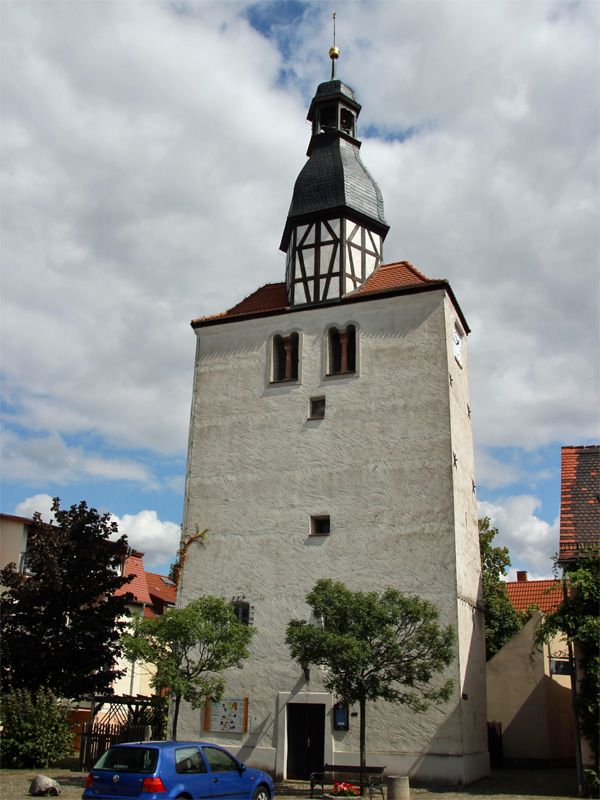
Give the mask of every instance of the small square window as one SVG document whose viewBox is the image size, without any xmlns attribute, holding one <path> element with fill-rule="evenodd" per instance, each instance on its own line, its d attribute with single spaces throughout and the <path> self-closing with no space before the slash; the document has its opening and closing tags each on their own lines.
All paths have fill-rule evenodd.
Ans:
<svg viewBox="0 0 600 800">
<path fill-rule="evenodd" d="M 330 534 L 330 516 L 328 515 L 311 516 L 311 535 L 316 536 L 325 536 Z"/>
<path fill-rule="evenodd" d="M 236 597 L 232 599 L 232 603 L 235 615 L 240 623 L 247 625 L 253 625 L 253 606 L 243 598 Z"/>
<path fill-rule="evenodd" d="M 325 407 L 326 401 L 325 397 L 314 397 L 310 399 L 310 412 L 309 419 L 323 419 L 325 415 Z"/>
</svg>

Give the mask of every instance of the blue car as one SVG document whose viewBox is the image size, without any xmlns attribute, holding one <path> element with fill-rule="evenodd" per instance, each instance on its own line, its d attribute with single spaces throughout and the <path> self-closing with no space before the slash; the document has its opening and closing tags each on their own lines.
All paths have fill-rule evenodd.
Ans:
<svg viewBox="0 0 600 800">
<path fill-rule="evenodd" d="M 187 741 L 148 741 L 114 745 L 103 754 L 88 775 L 83 796 L 83 800 L 117 800 L 121 798 L 145 800 L 164 800 L 168 798 L 188 800 L 273 800 L 273 782 L 269 774 L 261 770 L 247 767 L 225 749 L 211 743 Z"/>
</svg>

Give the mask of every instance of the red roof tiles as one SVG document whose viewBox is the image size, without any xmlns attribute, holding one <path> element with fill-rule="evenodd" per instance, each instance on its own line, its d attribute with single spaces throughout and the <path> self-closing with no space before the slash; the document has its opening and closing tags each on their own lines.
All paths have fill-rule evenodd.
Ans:
<svg viewBox="0 0 600 800">
<path fill-rule="evenodd" d="M 174 605 L 176 601 L 176 593 L 177 587 L 170 579 L 165 576 L 156 573 L 146 572 L 146 578 L 149 592 L 153 600 L 157 597 L 163 604 Z"/>
<path fill-rule="evenodd" d="M 125 576 L 133 576 L 133 580 L 116 591 L 118 597 L 130 592 L 133 596 L 133 603 L 143 606 L 146 618 L 164 614 L 165 607 L 174 605 L 176 600 L 176 585 L 165 576 L 144 571 L 143 554 L 134 551 L 128 555 L 125 561 L 123 572 Z"/>
<path fill-rule="evenodd" d="M 411 287 L 428 284 L 437 284 L 446 282 L 428 278 L 406 261 L 401 261 L 380 266 L 354 294 L 359 295 L 380 293 L 404 287 Z"/>
<path fill-rule="evenodd" d="M 429 279 L 405 260 L 380 266 L 365 282 L 360 288 L 335 302 L 348 303 L 369 299 L 373 296 L 400 293 L 407 291 L 420 291 L 434 289 L 444 289 L 448 292 L 458 312 L 467 333 L 469 328 L 447 281 L 442 279 Z M 294 308 L 289 307 L 285 283 L 266 284 L 225 312 L 199 318 L 191 322 L 193 328 L 245 318 L 303 310 L 310 306 L 301 305 Z"/>
<path fill-rule="evenodd" d="M 567 446 L 562 448 L 561 493 L 559 562 L 563 563 L 575 559 L 582 550 L 597 549 L 600 545 L 600 444 L 589 446 Z"/>
<path fill-rule="evenodd" d="M 132 553 L 126 557 L 123 569 L 123 575 L 126 577 L 133 576 L 133 580 L 116 590 L 115 595 L 120 596 L 130 592 L 135 597 L 134 602 L 141 604 L 151 604 L 151 600 L 147 585 L 143 562 L 143 555 L 139 553 Z"/>
<path fill-rule="evenodd" d="M 511 603 L 516 611 L 525 611 L 532 605 L 536 606 L 544 613 L 549 613 L 555 611 L 563 600 L 561 580 L 521 580 L 512 582 L 506 582 L 505 586 Z"/>
</svg>

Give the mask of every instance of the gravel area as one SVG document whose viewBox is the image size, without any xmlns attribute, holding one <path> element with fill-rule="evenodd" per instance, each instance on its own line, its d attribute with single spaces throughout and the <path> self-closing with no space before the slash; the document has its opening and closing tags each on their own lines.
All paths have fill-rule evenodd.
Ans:
<svg viewBox="0 0 600 800">
<path fill-rule="evenodd" d="M 411 787 L 411 800 L 510 800 L 561 800 L 577 796 L 577 791 L 575 771 L 571 769 L 535 770 L 516 770 L 502 769 L 494 771 L 491 777 L 461 790 L 454 788 L 435 788 Z M 0 770 L 0 800 L 26 800 L 30 783 L 37 773 L 44 774 L 57 780 L 62 786 L 61 800 L 80 800 L 85 778 L 85 773 L 56 769 L 46 770 Z M 277 796 L 302 800 L 307 800 L 309 793 L 307 789 L 297 784 L 277 787 Z"/>
</svg>

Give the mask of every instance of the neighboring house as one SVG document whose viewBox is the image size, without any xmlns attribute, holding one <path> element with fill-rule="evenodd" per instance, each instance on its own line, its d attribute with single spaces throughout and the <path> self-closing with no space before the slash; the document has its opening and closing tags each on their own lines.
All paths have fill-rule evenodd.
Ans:
<svg viewBox="0 0 600 800">
<path fill-rule="evenodd" d="M 561 496 L 559 564 L 563 569 L 563 574 L 568 575 L 569 569 L 575 566 L 579 556 L 595 552 L 597 556 L 600 551 L 600 445 L 589 445 L 585 446 L 566 446 L 562 448 L 561 473 Z M 582 738 L 582 763 L 591 766 L 596 762 L 589 742 Z M 576 646 L 574 654 L 577 662 L 578 650 Z"/>
<path fill-rule="evenodd" d="M 28 534 L 29 528 L 33 521 L 30 518 L 0 513 L 0 569 L 2 569 L 10 563 L 14 563 L 19 571 L 22 572 L 24 568 L 24 559 L 26 551 Z"/>
<path fill-rule="evenodd" d="M 142 613 L 148 617 L 163 615 L 166 609 L 175 605 L 176 593 L 176 585 L 166 576 L 144 571 L 143 553 L 130 549 L 123 563 L 123 575 L 133 575 L 133 580 L 117 591 L 119 595 L 127 593 L 133 594 L 133 599 L 129 606 L 131 613 Z M 34 524 L 32 519 L 8 514 L 0 514 L 0 569 L 14 562 L 21 573 L 25 568 L 29 527 Z M 114 683 L 112 689 L 116 695 L 149 695 L 154 694 L 149 685 L 150 674 L 146 665 L 134 664 L 122 661 L 119 667 L 126 669 L 126 674 Z M 85 707 L 82 716 L 86 716 Z"/>
<path fill-rule="evenodd" d="M 597 553 L 600 543 L 600 445 L 568 446 L 562 448 L 559 564 L 566 569 L 577 559 L 579 554 L 595 549 Z"/>
<path fill-rule="evenodd" d="M 504 763 L 508 765 L 533 763 L 550 764 L 574 763 L 575 755 L 575 736 L 573 722 L 571 685 L 567 645 L 559 637 L 541 649 L 535 649 L 534 642 L 535 627 L 543 614 L 555 611 L 563 599 L 563 580 L 527 581 L 527 572 L 517 572 L 518 580 L 506 584 L 509 597 L 516 610 L 521 611 L 536 606 L 539 610 L 517 635 L 500 650 L 487 664 L 488 721 L 501 727 Z M 600 547 L 600 445 L 566 446 L 562 448 L 559 564 L 567 574 L 579 556 Z M 591 751 L 584 740 L 583 744 L 583 763 L 594 763 Z"/>
<path fill-rule="evenodd" d="M 526 611 L 534 606 L 537 610 L 523 627 L 486 665 L 488 721 L 501 736 L 502 748 L 502 760 L 505 766 L 550 766 L 571 765 L 574 760 L 574 741 L 568 655 L 564 641 L 557 639 L 542 647 L 536 647 L 534 642 L 535 630 L 544 613 L 552 612 L 560 605 L 563 595 L 562 580 L 528 580 L 527 572 L 521 571 L 517 573 L 517 581 L 506 583 L 507 594 L 516 611 Z"/>
<path fill-rule="evenodd" d="M 162 616 L 166 609 L 175 605 L 176 593 L 176 586 L 167 576 L 146 572 L 144 568 L 143 553 L 131 551 L 126 558 L 123 567 L 123 575 L 128 576 L 133 575 L 133 580 L 117 591 L 121 595 L 131 592 L 133 599 L 128 606 L 131 614 L 141 614 L 146 617 Z M 155 694 L 149 683 L 154 671 L 148 664 L 137 662 L 132 662 L 122 659 L 118 664 L 118 668 L 125 669 L 125 674 L 112 685 L 115 695 L 148 696 Z"/>
<path fill-rule="evenodd" d="M 179 735 L 226 743 L 247 760 L 284 778 L 303 778 L 324 763 L 359 763 L 358 716 L 352 707 L 345 727 L 334 713 L 336 698 L 325 690 L 319 666 L 305 671 L 290 659 L 284 636 L 289 618 L 307 618 L 306 595 L 320 577 L 339 579 L 354 589 L 383 590 L 387 585 L 428 599 L 439 609 L 442 624 L 452 624 L 457 632 L 456 657 L 444 676 L 455 680 L 452 698 L 422 714 L 383 701 L 368 704 L 367 757 L 370 763 L 386 765 L 388 772 L 459 784 L 469 783 L 489 773 L 486 728 L 484 631 L 466 339 L 470 329 L 447 280 L 429 278 L 405 261 L 384 264 L 382 249 L 387 230 L 380 189 L 361 162 L 356 127 L 360 107 L 349 85 L 335 78 L 319 85 L 307 115 L 313 126 L 307 161 L 297 180 L 280 247 L 286 254 L 285 281 L 265 285 L 226 312 L 192 322 L 197 341 L 182 538 L 208 528 L 207 537 L 189 548 L 180 580 L 178 603 L 185 604 L 204 593 L 229 597 L 258 632 L 251 643 L 251 655 L 240 670 L 227 670 L 224 702 L 203 713 L 186 705 L 180 712 Z"/>
</svg>

